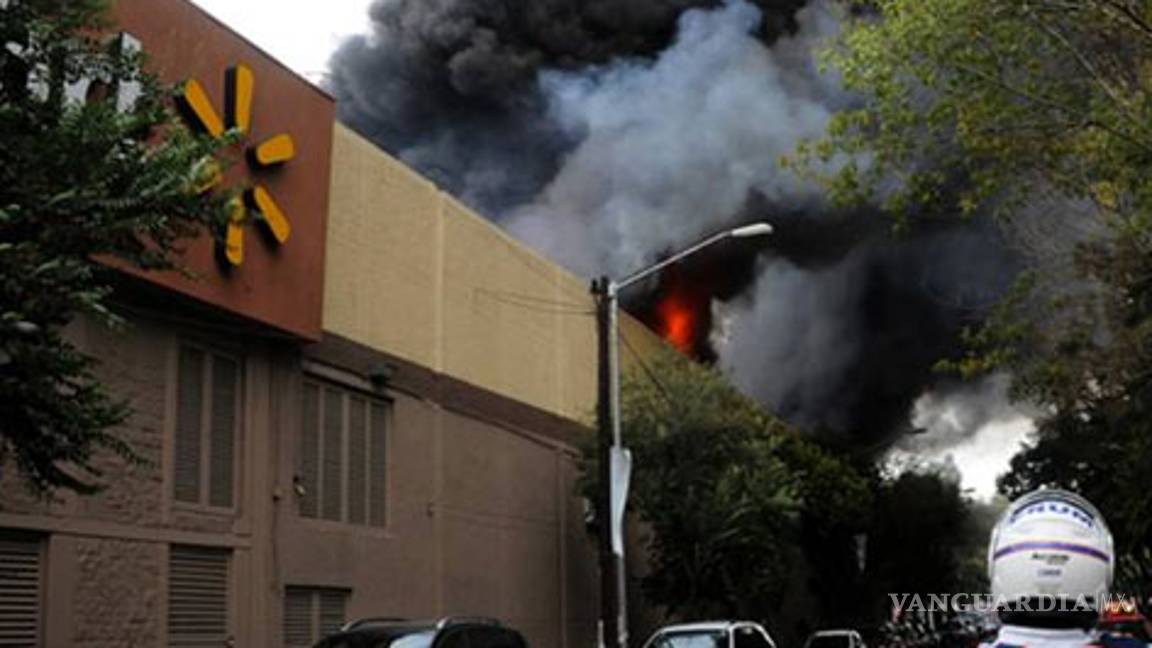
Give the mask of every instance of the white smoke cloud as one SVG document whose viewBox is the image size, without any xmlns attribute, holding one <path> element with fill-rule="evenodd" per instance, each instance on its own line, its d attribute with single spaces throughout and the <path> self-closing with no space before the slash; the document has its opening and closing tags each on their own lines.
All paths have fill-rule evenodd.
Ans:
<svg viewBox="0 0 1152 648">
<path fill-rule="evenodd" d="M 988 499 L 995 495 L 996 478 L 1009 469 L 1009 459 L 1035 429 L 1034 419 L 1040 412 L 1025 404 L 1012 403 L 1008 395 L 1011 378 L 1005 374 L 995 374 L 961 389 L 953 389 L 946 392 L 929 392 L 918 398 L 913 407 L 912 424 L 922 432 L 905 438 L 895 445 L 888 456 L 888 462 L 897 464 L 913 459 L 933 463 L 948 462 L 961 466 L 961 485 L 983 499 Z"/>
<path fill-rule="evenodd" d="M 505 223 L 509 231 L 573 270 L 586 275 L 627 273 L 669 249 L 679 247 L 730 222 L 753 191 L 797 205 L 818 201 L 819 191 L 778 168 L 778 157 L 793 150 L 799 139 L 822 134 L 840 94 L 834 80 L 820 77 L 811 56 L 814 44 L 836 31 L 837 21 L 823 3 L 813 3 L 799 14 L 800 31 L 768 48 L 752 35 L 760 20 L 760 10 L 742 0 L 728 0 L 721 9 L 688 11 L 681 17 L 677 41 L 655 60 L 625 60 L 587 72 L 546 72 L 540 78 L 553 114 L 563 128 L 580 137 L 580 144 L 570 153 L 556 176 L 534 202 L 515 211 Z"/>
</svg>

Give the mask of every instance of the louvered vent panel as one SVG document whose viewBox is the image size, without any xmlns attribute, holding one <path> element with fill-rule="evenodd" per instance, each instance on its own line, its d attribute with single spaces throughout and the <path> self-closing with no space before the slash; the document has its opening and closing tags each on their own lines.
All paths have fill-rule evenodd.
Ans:
<svg viewBox="0 0 1152 648">
<path fill-rule="evenodd" d="M 221 646 L 228 638 L 228 594 L 230 551 L 220 549 L 196 547 L 173 546 L 170 553 L 169 570 L 169 600 L 168 621 L 169 643 L 173 646 Z"/>
<path fill-rule="evenodd" d="M 285 591 L 283 625 L 284 643 L 291 648 L 311 646 L 314 640 L 313 625 L 313 592 L 303 588 L 288 587 Z"/>
<path fill-rule="evenodd" d="M 345 622 L 345 602 L 347 598 L 347 592 L 339 590 L 327 590 L 323 589 L 318 591 L 319 607 L 319 636 L 322 637 L 338 631 Z"/>
<path fill-rule="evenodd" d="M 41 562 L 41 543 L 35 540 L 11 539 L 0 537 L 0 646 L 23 647 L 39 646 Z"/>
</svg>

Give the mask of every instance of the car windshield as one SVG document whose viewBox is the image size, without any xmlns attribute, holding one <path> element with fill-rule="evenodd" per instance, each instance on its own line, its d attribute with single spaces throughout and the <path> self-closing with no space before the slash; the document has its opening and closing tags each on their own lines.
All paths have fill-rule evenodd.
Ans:
<svg viewBox="0 0 1152 648">
<path fill-rule="evenodd" d="M 805 648 L 848 648 L 851 643 L 848 635 L 825 635 L 810 638 Z"/>
<path fill-rule="evenodd" d="M 709 631 L 688 631 L 668 633 L 660 635 L 650 648 L 728 648 L 725 633 L 719 630 L 711 630 Z"/>
<path fill-rule="evenodd" d="M 372 648 L 430 648 L 434 637 L 434 631 L 429 630 L 427 631 L 421 631 L 406 635 L 389 639 L 385 639 L 374 644 Z"/>
</svg>

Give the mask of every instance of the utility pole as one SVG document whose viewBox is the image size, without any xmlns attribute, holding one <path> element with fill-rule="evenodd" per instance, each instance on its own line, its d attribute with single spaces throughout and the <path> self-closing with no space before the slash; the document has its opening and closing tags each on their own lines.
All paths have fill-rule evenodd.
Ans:
<svg viewBox="0 0 1152 648">
<path fill-rule="evenodd" d="M 711 245 L 730 238 L 749 238 L 771 234 L 774 228 L 768 223 L 758 222 L 717 233 L 682 251 L 618 281 L 603 275 L 592 282 L 591 291 L 595 298 L 598 336 L 598 396 L 597 405 L 599 479 L 598 506 L 599 554 L 601 585 L 601 647 L 606 648 L 627 648 L 628 638 L 624 524 L 628 485 L 631 472 L 631 456 L 623 447 L 621 419 L 618 301 L 619 291 Z"/>
<path fill-rule="evenodd" d="M 614 302 L 614 295 L 610 295 L 612 282 L 606 277 L 600 277 L 592 282 L 592 292 L 595 298 L 598 348 L 598 388 L 597 409 L 599 486 L 597 496 L 597 518 L 600 576 L 600 625 L 601 645 L 605 648 L 621 648 L 619 640 L 619 609 L 617 561 L 612 545 L 611 485 L 612 481 L 611 452 L 614 441 L 611 403 L 612 399 L 612 344 L 615 337 L 612 333 Z"/>
</svg>

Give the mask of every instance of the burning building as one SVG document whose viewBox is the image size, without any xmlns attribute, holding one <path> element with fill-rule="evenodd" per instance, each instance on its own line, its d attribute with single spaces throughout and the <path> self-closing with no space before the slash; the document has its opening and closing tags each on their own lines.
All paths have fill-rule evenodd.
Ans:
<svg viewBox="0 0 1152 648">
<path fill-rule="evenodd" d="M 271 239 L 237 229 L 225 272 L 210 240 L 192 245 L 187 260 L 202 278 L 125 274 L 118 299 L 135 326 L 126 336 L 77 321 L 74 339 L 103 363 L 102 376 L 137 412 L 119 434 L 148 459 L 140 466 L 104 459 L 109 482 L 101 496 L 28 502 L 7 471 L 0 512 L 0 565 L 15 565 L 22 586 L 0 592 L 0 611 L 23 640 L 50 646 L 107 645 L 124 637 L 150 644 L 306 645 L 344 620 L 361 616 L 493 615 L 510 621 L 539 646 L 588 646 L 595 636 L 595 562 L 575 489 L 577 445 L 595 398 L 595 339 L 586 276 L 623 274 L 718 229 L 757 219 L 773 223 L 774 237 L 712 250 L 650 282 L 625 305 L 683 352 L 726 368 L 741 387 L 787 418 L 824 437 L 872 456 L 884 451 L 905 426 L 917 397 L 946 387 L 931 371 L 933 361 L 958 347 L 958 332 L 1000 294 L 1016 270 L 1012 254 L 986 222 L 930 224 L 894 239 L 878 213 L 844 213 L 826 204 L 819 190 L 775 164 L 801 137 L 819 135 L 835 108 L 853 100 L 815 70 L 809 51 L 838 24 L 829 6 L 819 1 L 539 0 L 527 3 L 380 1 L 371 10 L 375 33 L 350 40 L 335 56 L 327 95 L 183 0 L 120 0 L 115 15 L 169 82 L 199 81 L 184 97 L 203 126 L 226 113 L 224 81 L 250 75 L 252 143 L 290 134 L 294 156 L 280 164 L 238 169 L 238 181 L 263 186 L 282 217 Z M 631 321 L 627 338 L 644 338 L 644 328 Z"/>
<path fill-rule="evenodd" d="M 842 6 L 831 1 L 663 0 L 547 0 L 521 12 L 478 0 L 385 0 L 371 6 L 372 33 L 350 39 L 333 57 L 330 85 L 345 123 L 437 181 L 516 236 L 580 275 L 623 275 L 705 236 L 743 222 L 768 220 L 777 230 L 767 242 L 726 246 L 671 270 L 625 299 L 628 309 L 686 353 L 725 368 L 739 386 L 776 412 L 827 440 L 870 456 L 882 453 L 908 428 L 914 401 L 924 393 L 948 394 L 949 385 L 931 370 L 936 360 L 960 350 L 959 332 L 979 318 L 1012 281 L 1020 265 L 1015 251 L 988 220 L 927 219 L 897 236 L 879 209 L 844 211 L 829 203 L 820 187 L 782 168 L 778 162 L 804 138 L 821 136 L 833 112 L 854 102 L 832 74 L 819 73 L 812 51 L 837 33 Z"/>
<path fill-rule="evenodd" d="M 588 646 L 596 637 L 596 560 L 576 488 L 578 447 L 596 396 L 594 307 L 585 281 L 532 252 L 429 181 L 336 121 L 333 99 L 185 0 L 121 0 L 114 11 L 118 26 L 144 50 L 158 74 L 181 89 L 180 101 L 190 125 L 214 134 L 226 125 L 243 129 L 253 159 L 234 166 L 223 181 L 249 195 L 249 216 L 232 220 L 222 248 L 208 236 L 189 245 L 186 260 L 194 275 L 124 272 L 115 299 L 132 327 L 118 334 L 84 318 L 74 323 L 70 336 L 82 350 L 100 360 L 100 377 L 135 413 L 116 434 L 145 459 L 137 464 L 101 456 L 95 462 L 107 477 L 100 495 L 43 501 L 27 498 L 13 471 L 5 468 L 0 510 L 0 643 L 7 645 L 195 645 L 308 646 L 349 619 L 371 616 L 435 617 L 449 614 L 498 617 L 512 624 L 538 646 Z M 644 328 L 626 319 L 630 339 L 644 338 Z"/>
</svg>

